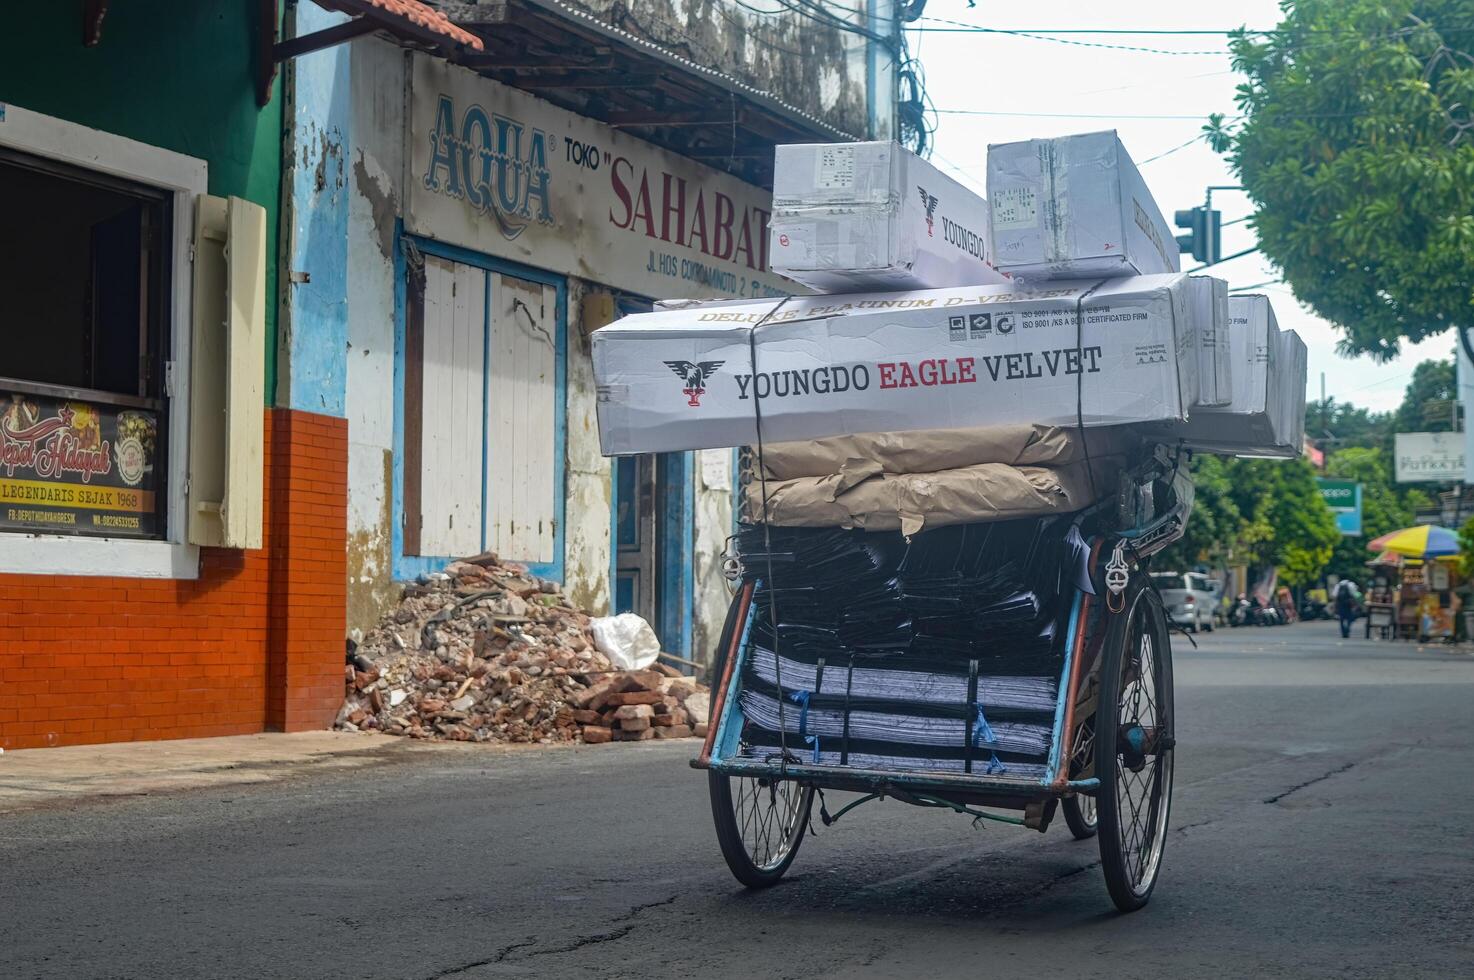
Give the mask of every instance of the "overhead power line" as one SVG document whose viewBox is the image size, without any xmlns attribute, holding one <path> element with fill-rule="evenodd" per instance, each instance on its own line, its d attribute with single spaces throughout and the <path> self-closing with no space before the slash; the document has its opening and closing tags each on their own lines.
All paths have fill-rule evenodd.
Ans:
<svg viewBox="0 0 1474 980">
<path fill-rule="evenodd" d="M 1228 36 L 1235 31 L 1214 29 L 1170 30 L 1162 29 L 1117 29 L 993 28 L 942 18 L 924 17 L 920 20 L 949 26 L 935 27 L 908 26 L 906 30 L 936 33 L 970 33 L 1012 36 L 1078 46 L 1171 56 L 1227 56 L 1232 53 L 1226 47 L 1213 50 L 1185 50 L 1074 40 L 1072 36 Z M 1342 36 L 1321 32 L 1308 36 L 1280 30 L 1247 30 L 1243 33 L 1252 37 L 1280 37 L 1288 40 L 1293 48 L 1340 44 L 1346 41 L 1397 42 L 1427 29 L 1439 35 L 1467 34 L 1474 32 L 1472 27 L 1440 27 L 1434 23 L 1396 29 L 1386 34 L 1366 35 L 1358 31 L 1348 31 Z"/>
<path fill-rule="evenodd" d="M 1048 28 L 983 28 L 979 25 L 945 18 L 928 16 L 921 17 L 920 20 L 957 26 L 974 30 L 984 30 L 1045 35 L 1123 35 L 1131 36 L 1226 35 L 1233 33 L 1234 29 L 1165 29 L 1143 28 L 1082 28 L 1070 29 Z M 1250 34 L 1262 34 L 1277 33 L 1272 31 L 1249 31 Z"/>
<path fill-rule="evenodd" d="M 1213 262 L 1205 263 L 1187 271 L 1188 272 L 1196 272 L 1232 260 L 1246 256 L 1260 250 L 1257 245 L 1218 259 Z"/>
<path fill-rule="evenodd" d="M 1111 113 L 1075 113 L 973 110 L 967 109 L 936 109 L 939 114 L 985 116 L 1015 117 L 1070 118 L 1101 119 L 1137 119 L 1205 121 L 1209 114 L 1133 114 Z M 1237 116 L 1224 116 L 1228 119 L 1242 118 Z"/>
<path fill-rule="evenodd" d="M 1229 290 L 1229 292 L 1245 292 L 1270 286 L 1280 284 L 1284 282 L 1283 278 L 1278 278 L 1260 282 L 1246 286 L 1238 287 Z"/>
<path fill-rule="evenodd" d="M 1226 57 L 1231 53 L 1225 48 L 1214 50 L 1180 50 L 1077 40 L 1065 37 L 1057 36 L 1060 32 L 1049 33 L 996 28 L 985 28 L 954 21 L 939 21 L 958 26 L 936 27 L 908 27 L 907 30 L 925 33 L 978 33 L 1019 37 L 1074 46 L 1173 56 L 1205 56 Z M 923 17 L 922 20 L 938 21 L 940 19 Z"/>
<path fill-rule="evenodd" d="M 1137 166 L 1145 165 L 1164 158 L 1201 141 L 1205 138 L 1205 134 L 1198 134 L 1188 141 L 1140 161 Z"/>
</svg>

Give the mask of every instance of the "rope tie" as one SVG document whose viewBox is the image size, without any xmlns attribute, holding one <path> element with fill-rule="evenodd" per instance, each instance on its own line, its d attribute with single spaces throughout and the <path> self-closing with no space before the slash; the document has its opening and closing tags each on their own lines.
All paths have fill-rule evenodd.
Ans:
<svg viewBox="0 0 1474 980">
<path fill-rule="evenodd" d="M 975 705 L 975 717 L 972 729 L 972 743 L 975 747 L 980 743 L 990 749 L 990 759 L 985 771 L 989 775 L 1007 772 L 1006 767 L 998 758 L 996 750 L 997 746 L 997 736 L 987 721 L 985 715 L 983 706 L 980 702 Z"/>
<path fill-rule="evenodd" d="M 799 735 L 805 742 L 813 747 L 812 760 L 813 764 L 819 764 L 820 758 L 820 745 L 818 736 L 807 734 L 807 720 L 812 692 L 808 691 L 797 691 L 789 695 L 789 699 L 800 706 Z"/>
</svg>

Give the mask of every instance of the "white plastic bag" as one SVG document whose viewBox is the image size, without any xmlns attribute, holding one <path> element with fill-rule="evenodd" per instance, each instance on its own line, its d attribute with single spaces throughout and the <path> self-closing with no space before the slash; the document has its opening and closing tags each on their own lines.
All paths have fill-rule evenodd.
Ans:
<svg viewBox="0 0 1474 980">
<path fill-rule="evenodd" d="M 642 669 L 654 663 L 661 649 L 659 641 L 652 627 L 641 617 L 631 612 L 609 617 L 599 617 L 591 619 L 590 626 L 597 649 L 611 660 L 616 668 L 626 670 Z"/>
</svg>

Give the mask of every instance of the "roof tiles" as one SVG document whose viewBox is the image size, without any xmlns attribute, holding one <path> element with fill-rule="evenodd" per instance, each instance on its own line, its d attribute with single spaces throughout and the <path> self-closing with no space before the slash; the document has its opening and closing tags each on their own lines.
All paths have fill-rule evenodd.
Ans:
<svg viewBox="0 0 1474 980">
<path fill-rule="evenodd" d="M 419 0 L 361 0 L 361 2 L 445 37 L 474 50 L 483 50 L 483 43 L 478 37 L 451 22 L 444 13 Z"/>
</svg>

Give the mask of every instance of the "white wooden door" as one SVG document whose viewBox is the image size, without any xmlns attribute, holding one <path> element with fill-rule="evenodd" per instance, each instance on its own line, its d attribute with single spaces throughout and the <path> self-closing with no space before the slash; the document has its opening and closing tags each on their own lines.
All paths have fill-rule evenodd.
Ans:
<svg viewBox="0 0 1474 980">
<path fill-rule="evenodd" d="M 438 556 L 467 556 L 482 551 L 483 498 L 482 473 L 485 439 L 486 357 L 485 344 L 487 273 L 478 268 L 427 255 L 425 264 L 423 377 L 420 471 L 420 554 Z"/>
<path fill-rule="evenodd" d="M 555 486 L 555 336 L 556 294 L 554 288 L 495 273 L 492 282 L 490 377 L 487 397 L 486 510 L 486 548 L 507 559 L 540 563 L 554 560 L 555 504 L 559 490 Z"/>
</svg>

